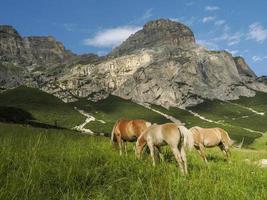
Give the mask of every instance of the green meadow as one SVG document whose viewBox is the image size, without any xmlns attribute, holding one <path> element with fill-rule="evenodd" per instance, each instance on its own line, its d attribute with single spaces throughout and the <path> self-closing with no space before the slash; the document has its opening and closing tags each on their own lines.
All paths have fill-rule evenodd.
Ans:
<svg viewBox="0 0 267 200">
<path fill-rule="evenodd" d="M 150 119 L 152 122 L 163 123 L 168 121 L 161 115 L 134 103 L 112 96 L 105 100 L 96 103 L 83 99 L 71 104 L 65 104 L 53 96 L 35 89 L 21 87 L 0 94 L 0 199 L 72 199 L 174 199 L 267 199 L 267 170 L 246 162 L 245 158 L 253 162 L 267 157 L 267 146 L 266 129 L 252 125 L 252 119 L 257 116 L 251 115 L 245 122 L 239 121 L 235 123 L 231 122 L 232 118 L 244 115 L 248 110 L 230 103 L 232 109 L 219 108 L 220 102 L 216 102 L 216 106 L 211 106 L 214 110 L 211 115 L 198 107 L 190 109 L 198 112 L 202 115 L 216 121 L 224 119 L 224 125 L 232 136 L 238 138 L 246 137 L 247 142 L 244 150 L 232 148 L 232 155 L 229 161 L 225 160 L 223 154 L 216 148 L 207 150 L 208 164 L 203 162 L 195 150 L 187 153 L 189 172 L 188 176 L 182 176 L 168 147 L 164 147 L 165 162 L 157 161 L 157 166 L 153 167 L 149 155 L 144 153 L 141 160 L 136 160 L 133 151 L 133 144 L 128 145 L 128 156 L 119 156 L 117 149 L 111 146 L 108 137 L 96 136 L 89 136 L 70 129 L 75 126 L 84 122 L 85 117 L 79 114 L 73 107 L 84 110 L 100 120 L 105 120 L 105 124 L 95 121 L 88 124 L 87 128 L 99 132 L 110 133 L 113 124 L 117 119 L 122 117 Z M 168 110 L 158 106 L 152 107 L 179 119 L 189 127 L 197 125 L 206 127 L 217 126 L 218 124 L 201 120 L 185 110 L 172 108 Z M 248 99 L 241 99 L 232 103 L 238 104 L 265 112 L 266 106 L 264 100 L 265 94 L 254 97 L 253 106 Z M 251 129 L 258 130 L 264 134 L 252 132 L 242 132 L 242 127 L 249 127 L 251 122 Z M 231 114 L 236 107 L 241 108 L 231 119 Z M 234 128 L 241 131 L 231 133 Z M 264 120 L 264 115 L 257 120 Z M 228 116 L 228 120 L 222 116 Z"/>
</svg>

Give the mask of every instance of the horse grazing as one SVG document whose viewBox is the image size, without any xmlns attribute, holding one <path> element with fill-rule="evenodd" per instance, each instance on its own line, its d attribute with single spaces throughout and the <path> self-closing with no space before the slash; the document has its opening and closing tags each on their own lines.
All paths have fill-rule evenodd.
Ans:
<svg viewBox="0 0 267 200">
<path fill-rule="evenodd" d="M 184 148 L 184 138 L 185 140 L 184 133 L 183 135 L 184 130 L 174 123 L 167 123 L 160 125 L 154 124 L 148 128 L 145 132 L 143 132 L 141 136 L 137 139 L 135 152 L 138 159 L 140 159 L 141 155 L 141 153 L 145 145 L 147 144 L 149 148 L 153 163 L 153 166 L 155 166 L 154 149 L 155 148 L 156 148 L 160 151 L 160 146 L 167 145 L 169 145 L 173 153 L 182 173 L 187 174 L 188 173 L 186 156 Z"/>
<path fill-rule="evenodd" d="M 122 147 L 124 143 L 125 152 L 127 155 L 127 142 L 133 142 L 137 140 L 137 139 L 141 134 L 143 132 L 151 125 L 151 123 L 144 120 L 139 119 L 131 120 L 123 119 L 119 119 L 115 124 L 112 131 L 111 136 L 111 143 L 117 142 L 117 143 L 119 146 L 120 155 L 122 155 Z"/>
<path fill-rule="evenodd" d="M 190 130 L 193 137 L 194 142 L 194 146 L 197 150 L 204 161 L 207 162 L 207 159 L 205 155 L 205 147 L 214 147 L 218 146 L 221 150 L 226 156 L 227 158 L 230 156 L 230 152 L 229 148 L 233 145 L 234 141 L 230 139 L 230 138 L 227 132 L 221 128 L 206 128 L 196 127 L 192 127 Z"/>
</svg>

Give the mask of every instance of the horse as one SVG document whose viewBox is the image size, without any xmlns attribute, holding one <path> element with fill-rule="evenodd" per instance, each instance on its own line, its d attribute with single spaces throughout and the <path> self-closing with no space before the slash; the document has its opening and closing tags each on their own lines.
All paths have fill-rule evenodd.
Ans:
<svg viewBox="0 0 267 200">
<path fill-rule="evenodd" d="M 141 134 L 143 132 L 151 125 L 151 123 L 144 120 L 138 119 L 132 120 L 124 119 L 121 119 L 117 120 L 113 127 L 111 135 L 111 143 L 117 142 L 117 143 L 119 147 L 120 155 L 122 155 L 122 147 L 124 143 L 124 147 L 126 155 L 127 155 L 127 142 L 133 142 L 137 140 L 137 139 Z"/>
<path fill-rule="evenodd" d="M 178 125 L 174 123 L 167 123 L 165 124 L 159 125 L 155 124 L 151 125 L 147 130 L 143 132 L 137 140 L 136 144 L 135 153 L 137 158 L 140 159 L 141 156 L 141 152 L 146 144 L 149 148 L 151 157 L 152 158 L 153 166 L 155 166 L 154 149 L 155 148 L 156 148 L 160 151 L 160 146 L 167 145 L 169 145 L 174 155 L 177 162 L 182 173 L 183 174 L 188 174 L 187 163 L 186 155 L 184 147 L 185 143 L 184 144 L 185 137 L 184 133 L 185 129 Z"/>
<path fill-rule="evenodd" d="M 199 153 L 203 160 L 207 163 L 207 159 L 205 155 L 205 147 L 209 148 L 218 146 L 223 153 L 225 154 L 226 158 L 229 158 L 230 154 L 230 149 L 229 149 L 234 143 L 234 141 L 230 138 L 228 134 L 224 129 L 220 128 L 204 128 L 198 127 L 196 126 L 189 129 L 192 135 L 194 142 L 194 146 Z"/>
</svg>

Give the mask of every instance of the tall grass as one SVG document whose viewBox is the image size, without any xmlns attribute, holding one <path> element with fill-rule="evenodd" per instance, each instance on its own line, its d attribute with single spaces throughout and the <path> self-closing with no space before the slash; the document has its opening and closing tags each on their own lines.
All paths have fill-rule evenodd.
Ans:
<svg viewBox="0 0 267 200">
<path fill-rule="evenodd" d="M 119 156 L 117 150 L 111 147 L 107 138 L 101 137 L 88 137 L 72 131 L 34 128 L 0 123 L 1 130 L 0 139 L 0 199 L 102 199 L 226 199 L 267 199 L 267 171 L 246 163 L 242 160 L 246 158 L 256 160 L 267 156 L 266 151 L 257 152 L 250 150 L 245 151 L 233 150 L 231 161 L 227 163 L 219 150 L 208 150 L 209 165 L 204 164 L 195 151 L 188 153 L 188 161 L 190 174 L 186 177 L 181 176 L 174 159 L 168 148 L 164 148 L 165 162 L 158 162 L 157 166 L 153 167 L 149 156 L 145 154 L 141 160 L 135 160 L 131 144 L 128 148 L 128 156 Z"/>
</svg>

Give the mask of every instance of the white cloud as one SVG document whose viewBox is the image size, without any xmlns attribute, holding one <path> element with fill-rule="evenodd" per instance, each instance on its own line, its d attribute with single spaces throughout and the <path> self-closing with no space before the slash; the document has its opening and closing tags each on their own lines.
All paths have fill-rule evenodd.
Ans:
<svg viewBox="0 0 267 200">
<path fill-rule="evenodd" d="M 256 22 L 252 24 L 249 27 L 249 32 L 247 36 L 247 40 L 248 39 L 256 40 L 257 42 L 261 42 L 261 43 L 265 41 L 267 38 L 267 29 L 264 28 L 260 23 Z"/>
<path fill-rule="evenodd" d="M 194 16 L 188 17 L 190 18 L 186 17 L 183 16 L 183 17 L 174 18 L 170 18 L 170 20 L 178 22 L 183 23 L 186 25 L 188 25 L 192 26 L 195 22 L 197 19 L 198 18 Z"/>
<path fill-rule="evenodd" d="M 96 34 L 94 37 L 86 39 L 83 42 L 84 45 L 99 47 L 114 47 L 119 45 L 125 40 L 132 34 L 136 32 L 142 28 L 143 27 L 135 26 L 121 26 L 123 27 L 119 27 L 108 29 L 106 29 L 97 33 Z"/>
<path fill-rule="evenodd" d="M 254 62 L 259 62 L 264 60 L 267 59 L 267 56 L 261 56 L 263 57 L 259 56 L 253 56 L 252 59 Z"/>
<path fill-rule="evenodd" d="M 147 10 L 146 10 L 142 17 L 140 18 L 144 20 L 148 19 L 154 15 L 152 13 L 153 9 L 151 8 Z"/>
<path fill-rule="evenodd" d="M 221 36 L 213 38 L 212 40 L 217 42 L 224 41 L 226 42 L 228 46 L 232 46 L 236 44 L 240 43 L 241 40 L 244 35 L 243 33 L 239 32 L 232 33 L 224 32 Z"/>
<path fill-rule="evenodd" d="M 238 52 L 239 54 L 239 50 L 235 50 L 225 49 L 227 51 L 231 53 L 231 54 L 235 56 L 235 54 L 236 56 Z"/>
<path fill-rule="evenodd" d="M 218 49 L 218 45 L 214 42 L 207 40 L 203 40 L 199 39 L 201 40 L 197 40 L 197 43 L 207 48 L 212 50 L 213 49 Z"/>
<path fill-rule="evenodd" d="M 225 20 L 217 20 L 217 22 L 216 20 L 214 24 L 217 26 L 220 26 L 224 24 L 225 24 Z"/>
<path fill-rule="evenodd" d="M 66 30 L 71 32 L 72 31 L 75 29 L 76 25 L 77 24 L 69 23 L 64 23 L 63 26 Z"/>
<path fill-rule="evenodd" d="M 142 16 L 137 17 L 131 21 L 130 20 L 129 24 L 138 24 L 146 22 L 153 16 L 153 8 L 150 8 L 146 10 L 145 11 Z"/>
<path fill-rule="evenodd" d="M 215 20 L 215 17 L 213 16 L 207 16 L 206 18 L 205 16 L 202 20 L 203 23 L 207 23 Z"/>
<path fill-rule="evenodd" d="M 194 2 L 188 2 L 184 5 L 189 6 L 193 6 L 194 4 Z"/>
<path fill-rule="evenodd" d="M 217 6 L 206 6 L 205 9 L 207 11 L 215 11 L 221 9 Z"/>
</svg>

